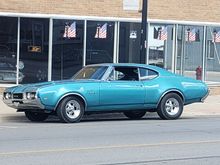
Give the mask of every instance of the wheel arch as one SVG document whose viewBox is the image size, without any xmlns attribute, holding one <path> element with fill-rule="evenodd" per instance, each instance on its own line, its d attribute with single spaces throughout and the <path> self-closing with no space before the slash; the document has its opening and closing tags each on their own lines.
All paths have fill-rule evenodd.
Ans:
<svg viewBox="0 0 220 165">
<path fill-rule="evenodd" d="M 73 96 L 76 97 L 82 101 L 84 105 L 85 111 L 87 107 L 87 103 L 86 100 L 81 94 L 77 93 L 68 93 L 64 95 L 58 100 L 58 101 L 54 109 L 56 111 L 59 105 L 62 101 L 64 99 L 67 97 Z"/>
<path fill-rule="evenodd" d="M 172 89 L 165 91 L 161 96 L 159 99 L 158 104 L 157 102 L 157 107 L 158 107 L 161 101 L 164 96 L 170 93 L 175 93 L 180 96 L 183 102 L 183 105 L 185 103 L 185 99 L 184 94 L 180 91 L 176 89 Z"/>
</svg>

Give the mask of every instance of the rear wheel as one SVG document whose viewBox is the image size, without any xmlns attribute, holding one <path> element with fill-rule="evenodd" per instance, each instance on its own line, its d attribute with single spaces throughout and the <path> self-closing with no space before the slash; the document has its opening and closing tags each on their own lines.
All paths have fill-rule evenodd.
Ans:
<svg viewBox="0 0 220 165">
<path fill-rule="evenodd" d="M 84 105 L 82 101 L 78 98 L 74 96 L 69 96 L 71 97 L 67 97 L 62 100 L 57 109 L 57 114 L 61 121 L 67 123 L 72 123 L 79 122 L 83 116 L 84 114 Z"/>
<path fill-rule="evenodd" d="M 47 119 L 49 115 L 45 113 L 41 113 L 35 112 L 25 111 L 25 114 L 27 118 L 31 121 L 35 122 L 39 122 L 43 121 Z"/>
<path fill-rule="evenodd" d="M 124 115 L 130 119 L 140 119 L 147 113 L 144 111 L 126 111 L 128 112 L 124 112 Z"/>
<path fill-rule="evenodd" d="M 158 107 L 157 112 L 161 119 L 169 120 L 178 119 L 181 115 L 183 111 L 183 101 L 181 97 L 178 94 L 174 93 L 170 93 L 166 95 L 165 95 L 162 99 Z"/>
</svg>

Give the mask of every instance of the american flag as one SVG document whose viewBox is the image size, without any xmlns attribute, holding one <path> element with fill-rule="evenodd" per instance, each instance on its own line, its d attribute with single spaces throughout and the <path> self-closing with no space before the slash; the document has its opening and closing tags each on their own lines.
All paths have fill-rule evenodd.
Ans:
<svg viewBox="0 0 220 165">
<path fill-rule="evenodd" d="M 158 39 L 161 40 L 165 41 L 166 39 L 167 41 L 168 36 L 167 27 L 162 27 L 159 31 Z"/>
<path fill-rule="evenodd" d="M 101 39 L 107 38 L 107 23 L 104 24 L 104 25 L 100 27 L 99 25 L 96 29 L 95 39 L 96 38 L 103 38 Z"/>
<path fill-rule="evenodd" d="M 213 33 L 213 38 L 212 42 L 214 42 L 219 43 L 220 41 L 220 31 L 216 32 L 215 30 Z"/>
<path fill-rule="evenodd" d="M 188 29 L 186 30 L 185 39 L 185 40 L 189 42 L 193 42 L 196 41 L 196 30 L 194 27 L 192 30 Z"/>
<path fill-rule="evenodd" d="M 76 22 L 73 22 L 70 26 L 68 25 L 65 26 L 65 29 L 63 37 L 66 38 L 75 38 L 76 36 Z"/>
</svg>

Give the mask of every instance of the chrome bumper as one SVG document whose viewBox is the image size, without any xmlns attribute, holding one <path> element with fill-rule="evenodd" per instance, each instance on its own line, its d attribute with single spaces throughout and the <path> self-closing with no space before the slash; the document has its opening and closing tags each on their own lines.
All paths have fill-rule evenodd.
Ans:
<svg viewBox="0 0 220 165">
<path fill-rule="evenodd" d="M 209 88 L 208 91 L 206 95 L 201 99 L 201 103 L 202 101 L 203 103 L 208 96 L 210 92 Z"/>
<path fill-rule="evenodd" d="M 17 109 L 45 109 L 45 106 L 41 103 L 39 99 L 28 100 L 26 99 L 7 99 L 3 98 L 3 102 L 10 107 Z"/>
</svg>

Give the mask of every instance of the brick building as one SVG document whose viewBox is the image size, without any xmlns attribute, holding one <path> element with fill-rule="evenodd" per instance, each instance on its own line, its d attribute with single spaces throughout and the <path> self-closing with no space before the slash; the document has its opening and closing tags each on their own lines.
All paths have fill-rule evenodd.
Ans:
<svg viewBox="0 0 220 165">
<path fill-rule="evenodd" d="M 82 67 L 87 64 L 111 62 L 128 62 L 139 63 L 141 14 L 136 10 L 127 10 L 126 5 L 138 5 L 140 0 L 90 0 L 37 0 L 1 0 L 0 6 L 0 85 L 11 84 L 15 84 L 65 79 L 69 78 Z M 163 67 L 173 72 L 205 81 L 211 84 L 220 83 L 220 14 L 219 10 L 220 4 L 219 0 L 214 0 L 211 2 L 207 0 L 187 0 L 183 1 L 175 0 L 148 0 L 148 46 L 145 63 L 156 65 Z"/>
</svg>

